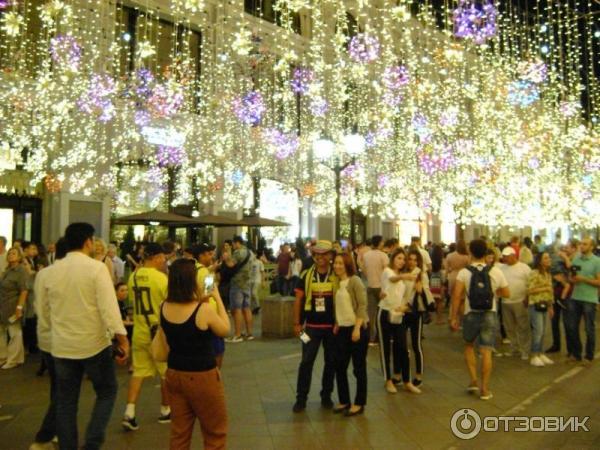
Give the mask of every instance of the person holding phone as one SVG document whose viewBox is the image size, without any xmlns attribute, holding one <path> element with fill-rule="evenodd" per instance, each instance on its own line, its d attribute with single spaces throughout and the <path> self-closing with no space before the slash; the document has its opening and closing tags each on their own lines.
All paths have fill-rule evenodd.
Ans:
<svg viewBox="0 0 600 450">
<path fill-rule="evenodd" d="M 198 297 L 197 275 L 194 262 L 181 258 L 171 265 L 169 273 L 168 296 L 160 311 L 161 325 L 153 345 L 154 358 L 167 361 L 168 366 L 166 382 L 171 402 L 172 414 L 170 445 L 171 450 L 189 449 L 195 420 L 199 420 L 206 449 L 225 449 L 227 434 L 227 413 L 223 381 L 216 363 L 212 345 L 214 334 L 222 338 L 230 332 L 230 322 L 217 288 L 213 288 L 208 294 L 217 304 L 217 309 L 213 308 L 208 301 L 201 301 Z"/>
</svg>

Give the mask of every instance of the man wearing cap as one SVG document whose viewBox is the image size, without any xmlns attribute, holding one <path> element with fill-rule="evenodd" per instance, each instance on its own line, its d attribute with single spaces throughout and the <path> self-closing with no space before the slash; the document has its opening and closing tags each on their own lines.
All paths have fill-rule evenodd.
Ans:
<svg viewBox="0 0 600 450">
<path fill-rule="evenodd" d="M 519 261 L 515 249 L 510 246 L 506 246 L 502 251 L 503 263 L 500 267 L 506 279 L 510 293 L 510 297 L 502 299 L 502 319 L 508 338 L 511 343 L 511 353 L 516 354 L 520 351 L 521 359 L 528 360 L 531 341 L 530 325 L 528 311 L 525 302 L 527 298 L 527 288 L 528 278 L 531 271 L 529 266 Z"/>
<path fill-rule="evenodd" d="M 302 359 L 298 370 L 297 391 L 297 398 L 293 408 L 293 412 L 301 412 L 305 409 L 311 382 L 313 366 L 321 344 L 323 345 L 325 363 L 322 376 L 321 405 L 325 408 L 330 409 L 334 407 L 331 397 L 333 391 L 335 371 L 334 340 L 333 329 L 335 321 L 334 310 L 334 298 L 338 280 L 332 270 L 331 263 L 333 256 L 333 247 L 331 241 L 319 240 L 311 248 L 311 253 L 315 262 L 313 266 L 302 272 L 300 280 L 295 288 L 294 321 L 294 333 L 302 339 Z"/>
<path fill-rule="evenodd" d="M 134 305 L 134 314 L 133 319 L 134 325 L 132 343 L 133 372 L 129 385 L 127 403 L 122 424 L 126 430 L 137 430 L 139 427 L 136 421 L 135 405 L 140 393 L 144 378 L 153 377 L 158 373 L 161 378 L 161 401 L 160 414 L 158 419 L 159 423 L 170 423 L 170 413 L 164 381 L 166 370 L 166 363 L 155 361 L 152 356 L 151 343 L 160 322 L 160 306 L 167 296 L 168 277 L 164 274 L 166 259 L 163 247 L 156 243 L 150 243 L 145 246 L 143 265 L 131 274 L 128 284 L 130 298 Z"/>
</svg>

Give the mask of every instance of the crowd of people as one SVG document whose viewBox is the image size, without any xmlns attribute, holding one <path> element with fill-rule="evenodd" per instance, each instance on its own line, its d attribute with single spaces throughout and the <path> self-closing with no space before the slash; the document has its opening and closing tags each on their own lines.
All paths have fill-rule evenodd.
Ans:
<svg viewBox="0 0 600 450">
<path fill-rule="evenodd" d="M 369 347 L 378 350 L 385 392 L 395 395 L 400 388 L 411 394 L 423 394 L 425 369 L 424 326 L 432 322 L 462 332 L 469 382 L 466 389 L 486 401 L 493 397 L 490 385 L 493 357 L 519 356 L 536 368 L 555 363 L 547 354 L 561 352 L 561 327 L 565 332 L 568 361 L 589 365 L 595 355 L 595 315 L 600 286 L 600 261 L 592 238 L 543 245 L 539 236 L 495 244 L 484 237 L 447 246 L 429 243 L 423 246 L 419 237 L 413 237 L 409 246 L 402 247 L 397 240 L 375 236 L 359 245 L 321 240 L 282 245 L 274 258 L 269 251 L 252 251 L 239 235 L 219 248 L 205 243 L 182 248 L 172 242 L 140 244 L 121 260 L 117 246 L 95 238 L 92 225 L 76 222 L 66 227 L 65 236 L 47 248 L 17 239 L 8 249 L 6 239 L 0 237 L 0 367 L 9 370 L 24 363 L 26 353 L 41 352 L 40 375 L 47 371 L 50 379 L 50 404 L 30 450 L 52 448 L 56 439 L 61 449 L 78 449 L 77 412 L 81 385 L 86 375 L 95 390 L 96 400 L 85 437 L 85 449 L 101 448 L 118 393 L 114 362 L 129 366 L 130 376 L 122 425 L 127 432 L 140 429 L 135 409 L 145 379 L 159 376 L 162 384 L 157 421 L 171 426 L 170 449 L 189 449 L 195 419 L 199 419 L 206 449 L 226 448 L 227 418 L 224 387 L 221 376 L 226 342 L 233 344 L 254 340 L 253 315 L 260 311 L 259 288 L 266 286 L 265 263 L 277 264 L 270 291 L 294 297 L 294 330 L 302 345 L 293 412 L 306 410 L 314 364 L 321 346 L 324 354 L 321 406 L 348 417 L 364 413 L 367 402 L 367 358 Z M 351 361 L 357 391 L 352 399 L 347 375 Z M 551 326 L 553 345 L 543 348 L 548 322 Z M 587 344 L 582 346 L 579 328 L 583 317 Z M 336 385 L 338 402 L 332 401 Z"/>
</svg>

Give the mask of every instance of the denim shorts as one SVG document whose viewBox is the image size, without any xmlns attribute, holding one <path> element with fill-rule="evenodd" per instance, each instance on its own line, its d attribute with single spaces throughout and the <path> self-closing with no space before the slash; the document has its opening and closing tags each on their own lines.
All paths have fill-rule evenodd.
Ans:
<svg viewBox="0 0 600 450">
<path fill-rule="evenodd" d="M 466 343 L 473 343 L 477 340 L 478 345 L 481 347 L 488 347 L 493 348 L 495 344 L 498 327 L 497 313 L 494 311 L 487 311 L 477 312 L 471 311 L 463 317 L 463 337 Z"/>
<path fill-rule="evenodd" d="M 244 290 L 232 284 L 230 288 L 229 298 L 230 302 L 230 309 L 242 309 L 250 307 L 250 289 Z"/>
</svg>

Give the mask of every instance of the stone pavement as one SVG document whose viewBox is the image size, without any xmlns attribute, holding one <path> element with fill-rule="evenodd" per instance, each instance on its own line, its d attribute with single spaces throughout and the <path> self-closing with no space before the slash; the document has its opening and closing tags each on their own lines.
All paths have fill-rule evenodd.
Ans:
<svg viewBox="0 0 600 450">
<path fill-rule="evenodd" d="M 493 399 L 485 402 L 464 392 L 468 379 L 462 357 L 462 342 L 460 334 L 450 332 L 447 327 L 431 325 L 425 327 L 425 370 L 422 396 L 401 391 L 393 396 L 385 392 L 379 366 L 378 347 L 369 348 L 369 395 L 365 415 L 351 418 L 340 417 L 320 408 L 319 396 L 322 353 L 318 356 L 307 411 L 302 414 L 292 414 L 300 344 L 298 340 L 261 340 L 227 345 L 223 370 L 230 422 L 228 448 L 233 449 L 441 449 L 466 448 L 573 449 L 600 448 L 600 361 L 584 368 L 564 362 L 564 356 L 556 356 L 556 365 L 537 369 L 518 358 L 496 358 L 492 383 Z M 32 355 L 24 366 L 0 373 L 0 449 L 15 450 L 27 449 L 40 425 L 46 407 L 48 379 L 35 376 L 40 359 Z M 124 450 L 129 449 L 151 450 L 168 448 L 169 425 L 158 425 L 159 393 L 157 381 L 146 380 L 137 409 L 139 432 L 124 432 L 119 425 L 125 404 L 128 375 L 126 369 L 119 368 L 119 396 L 107 433 L 106 449 Z M 450 419 L 458 409 L 472 408 L 481 416 L 533 416 L 537 415 L 590 416 L 586 424 L 590 432 L 483 432 L 470 441 L 457 439 L 451 432 Z M 85 429 L 93 399 L 93 392 L 89 383 L 84 383 L 80 405 L 80 437 Z M 197 426 L 192 448 L 203 448 L 200 432 Z"/>
</svg>

